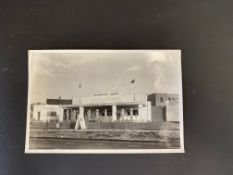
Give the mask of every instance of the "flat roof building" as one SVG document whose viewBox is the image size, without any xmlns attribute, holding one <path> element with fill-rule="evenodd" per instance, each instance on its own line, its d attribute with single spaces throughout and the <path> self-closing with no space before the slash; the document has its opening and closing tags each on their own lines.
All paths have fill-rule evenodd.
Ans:
<svg viewBox="0 0 233 175">
<path fill-rule="evenodd" d="M 97 121 L 108 122 L 122 121 L 141 122 L 164 121 L 179 121 L 178 100 L 178 95 L 174 94 L 149 94 L 151 95 L 129 94 L 131 95 L 125 94 L 111 93 L 109 94 L 106 93 L 102 94 L 96 94 L 92 96 L 75 98 L 71 99 L 47 99 L 47 105 L 33 105 L 33 118 L 34 120 L 46 122 L 57 121 L 61 122 L 66 121 L 76 121 L 79 115 L 85 118 L 86 121 L 93 122 Z"/>
</svg>

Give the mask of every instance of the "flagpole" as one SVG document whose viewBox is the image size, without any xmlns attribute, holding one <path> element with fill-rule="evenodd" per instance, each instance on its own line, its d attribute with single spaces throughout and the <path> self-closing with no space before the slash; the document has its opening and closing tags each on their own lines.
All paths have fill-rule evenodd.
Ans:
<svg viewBox="0 0 233 175">
<path fill-rule="evenodd" d="M 133 89 L 134 97 L 134 101 L 136 101 L 135 96 L 135 85 L 133 85 Z"/>
<path fill-rule="evenodd" d="M 78 94 L 79 104 L 81 104 L 81 101 L 80 90 L 82 86 L 83 85 L 79 83 L 78 86 L 78 91 L 79 89 Z"/>
</svg>

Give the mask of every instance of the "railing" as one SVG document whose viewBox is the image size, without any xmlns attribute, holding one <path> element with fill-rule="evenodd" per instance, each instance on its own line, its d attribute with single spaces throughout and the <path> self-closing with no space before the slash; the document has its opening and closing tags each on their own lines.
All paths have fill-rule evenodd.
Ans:
<svg viewBox="0 0 233 175">
<path fill-rule="evenodd" d="M 48 122 L 57 121 L 59 120 L 59 116 L 55 116 L 57 115 L 53 116 L 47 116 L 48 120 Z"/>
<path fill-rule="evenodd" d="M 112 120 L 112 116 L 90 116 L 92 117 L 87 118 L 89 117 L 85 117 L 85 120 L 91 122 L 111 122 Z"/>
<path fill-rule="evenodd" d="M 94 116 L 87 118 L 89 117 L 85 117 L 85 120 L 89 122 L 144 122 L 143 118 L 137 115 L 129 116 L 130 115 L 126 115 L 124 116 L 117 116 L 116 121 L 115 119 L 114 121 L 112 116 Z"/>
</svg>

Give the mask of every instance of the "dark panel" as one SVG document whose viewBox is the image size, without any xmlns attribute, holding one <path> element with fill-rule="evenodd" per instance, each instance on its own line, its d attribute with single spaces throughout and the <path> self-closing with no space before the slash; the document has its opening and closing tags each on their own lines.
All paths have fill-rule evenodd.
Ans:
<svg viewBox="0 0 233 175">
<path fill-rule="evenodd" d="M 155 105 L 156 98 L 155 100 L 156 95 L 155 94 L 151 94 L 147 96 L 147 100 L 150 101 L 152 106 L 156 106 Z"/>
<path fill-rule="evenodd" d="M 58 104 L 65 105 L 71 105 L 72 103 L 72 98 L 71 100 L 67 99 L 46 99 L 46 104 L 53 105 L 60 105 Z"/>
</svg>

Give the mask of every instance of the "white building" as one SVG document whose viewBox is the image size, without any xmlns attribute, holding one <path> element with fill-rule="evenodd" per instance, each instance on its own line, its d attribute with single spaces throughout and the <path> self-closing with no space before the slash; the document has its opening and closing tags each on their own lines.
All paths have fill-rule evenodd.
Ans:
<svg viewBox="0 0 233 175">
<path fill-rule="evenodd" d="M 39 121 L 48 122 L 56 120 L 62 121 L 63 113 L 63 108 L 61 106 L 57 105 L 41 105 L 37 104 L 39 105 L 34 105 L 33 108 L 33 113 L 32 118 L 35 120 Z"/>
<path fill-rule="evenodd" d="M 121 121 L 144 122 L 148 122 L 152 121 L 151 112 L 151 102 L 147 100 L 147 95 L 122 95 L 115 93 L 110 94 L 97 94 L 93 96 L 88 97 L 72 98 L 72 104 L 65 104 L 60 103 L 41 105 L 34 105 L 33 110 L 33 119 L 39 121 L 47 122 L 54 121 L 76 121 L 78 115 L 83 116 L 86 120 L 91 121 Z"/>
</svg>

